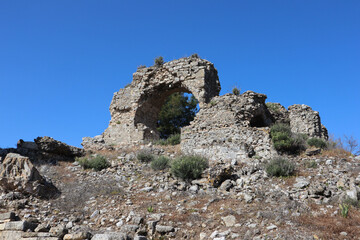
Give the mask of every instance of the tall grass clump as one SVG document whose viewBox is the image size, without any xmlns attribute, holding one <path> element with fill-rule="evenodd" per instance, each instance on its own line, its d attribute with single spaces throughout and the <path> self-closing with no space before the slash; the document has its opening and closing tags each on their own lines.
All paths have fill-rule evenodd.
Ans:
<svg viewBox="0 0 360 240">
<path fill-rule="evenodd" d="M 209 166 L 208 164 L 208 160 L 205 158 L 198 156 L 181 156 L 173 161 L 171 165 L 171 171 L 174 176 L 180 178 L 184 180 L 191 180 L 199 178 L 205 169 Z"/>
<path fill-rule="evenodd" d="M 169 167 L 169 163 L 170 159 L 164 156 L 161 156 L 155 159 L 151 162 L 151 168 L 154 170 L 163 170 Z"/>
<path fill-rule="evenodd" d="M 106 158 L 105 157 L 100 155 L 96 155 L 95 157 L 91 157 L 89 158 L 85 157 L 77 158 L 76 161 L 78 161 L 81 166 L 85 169 L 93 169 L 97 171 L 99 171 L 103 169 L 108 168 L 110 165 Z"/>
<path fill-rule="evenodd" d="M 232 90 L 233 95 L 237 95 L 236 96 L 240 95 L 240 90 L 236 87 L 235 86 Z"/>
<path fill-rule="evenodd" d="M 269 176 L 278 177 L 282 177 L 291 176 L 293 173 L 295 169 L 295 165 L 287 159 L 285 158 L 274 158 L 267 163 L 265 169 L 267 173 Z"/>
</svg>

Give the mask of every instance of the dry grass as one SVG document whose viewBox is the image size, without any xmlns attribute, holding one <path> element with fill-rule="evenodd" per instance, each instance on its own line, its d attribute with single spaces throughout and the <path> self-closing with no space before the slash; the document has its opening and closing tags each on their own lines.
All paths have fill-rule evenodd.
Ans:
<svg viewBox="0 0 360 240">
<path fill-rule="evenodd" d="M 346 218 L 341 217 L 340 214 L 332 216 L 330 212 L 334 212 L 335 210 L 329 212 L 325 214 L 314 216 L 311 214 L 303 215 L 295 219 L 301 226 L 309 230 L 320 239 L 359 239 L 360 233 L 360 210 L 353 208 L 351 208 L 348 217 Z M 312 210 L 316 210 L 319 206 L 312 206 Z M 347 236 L 340 235 L 341 232 L 346 232 Z"/>
<path fill-rule="evenodd" d="M 335 149 L 327 149 L 322 151 L 321 155 L 327 157 L 346 158 L 352 155 L 350 152 L 344 149 L 338 148 Z"/>
</svg>

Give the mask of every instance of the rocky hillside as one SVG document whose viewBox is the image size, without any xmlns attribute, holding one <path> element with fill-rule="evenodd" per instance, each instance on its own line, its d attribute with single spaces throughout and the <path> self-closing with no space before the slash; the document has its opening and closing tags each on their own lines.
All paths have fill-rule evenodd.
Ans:
<svg viewBox="0 0 360 240">
<path fill-rule="evenodd" d="M 359 157 L 353 157 L 341 150 L 323 150 L 321 154 L 313 156 L 288 156 L 289 161 L 295 165 L 294 173 L 286 177 L 269 176 L 267 160 L 257 157 L 250 158 L 242 162 L 218 163 L 205 170 L 199 179 L 185 181 L 174 176 L 169 169 L 155 170 L 151 168 L 151 163 L 141 162 L 136 157 L 139 152 L 151 153 L 156 156 L 166 156 L 173 159 L 180 155 L 179 146 L 154 146 L 150 144 L 135 148 L 115 148 L 110 151 L 93 152 L 89 155 L 100 154 L 106 157 L 109 164 L 105 169 L 98 171 L 90 169 L 85 170 L 77 161 L 44 161 L 34 161 L 34 166 L 24 167 L 30 171 L 14 175 L 7 169 L 21 169 L 24 161 L 31 165 L 27 158 L 13 153 L 6 154 L 2 161 L 1 173 L 3 190 L 0 196 L 1 213 L 0 218 L 0 239 L 159 239 L 347 239 L 357 239 L 360 234 L 359 219 L 360 221 L 359 202 L 360 166 Z M 35 192 L 27 191 L 27 186 L 44 185 L 47 178 L 47 184 L 57 190 L 52 197 L 40 196 Z M 4 178 L 17 183 L 10 189 L 3 183 Z"/>
</svg>

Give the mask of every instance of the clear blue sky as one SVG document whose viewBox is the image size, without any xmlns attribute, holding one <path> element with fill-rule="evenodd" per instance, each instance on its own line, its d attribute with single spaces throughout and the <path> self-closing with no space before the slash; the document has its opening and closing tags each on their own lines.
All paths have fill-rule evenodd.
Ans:
<svg viewBox="0 0 360 240">
<path fill-rule="evenodd" d="M 14 147 L 19 138 L 30 141 L 39 136 L 49 136 L 72 145 L 80 146 L 82 137 L 101 134 L 110 121 L 109 106 L 114 93 L 132 81 L 132 74 L 139 65 L 152 65 L 154 58 L 161 55 L 167 61 L 198 53 L 201 57 L 213 62 L 218 70 L 223 94 L 230 92 L 233 86 L 240 87 L 242 92 L 249 90 L 267 94 L 269 101 L 282 103 L 286 107 L 296 103 L 309 105 L 320 113 L 323 123 L 334 136 L 352 135 L 360 139 L 360 1 L 303 0 L 263 1 L 174 1 L 66 0 L 56 1 L 2 0 L 0 4 L 0 147 Z"/>
</svg>

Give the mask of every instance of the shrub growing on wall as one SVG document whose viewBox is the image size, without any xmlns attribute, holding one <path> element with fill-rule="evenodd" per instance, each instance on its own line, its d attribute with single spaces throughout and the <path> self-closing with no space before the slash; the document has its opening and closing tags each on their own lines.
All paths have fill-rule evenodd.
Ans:
<svg viewBox="0 0 360 240">
<path fill-rule="evenodd" d="M 310 146 L 312 146 L 323 149 L 327 148 L 327 143 L 323 140 L 319 138 L 310 138 L 309 140 L 308 138 L 307 144 Z"/>
<path fill-rule="evenodd" d="M 281 123 L 277 123 L 272 126 L 270 130 L 270 136 L 271 134 L 272 141 L 276 150 L 282 153 L 286 153 L 293 154 L 297 153 L 300 151 L 305 149 L 305 147 L 306 135 L 302 134 L 296 134 L 292 133 L 289 125 Z"/>
</svg>

